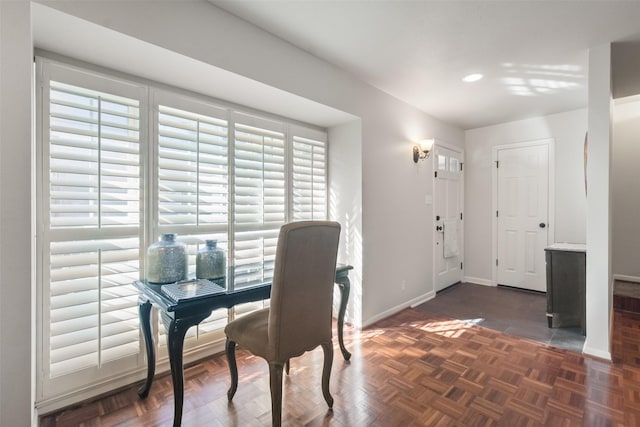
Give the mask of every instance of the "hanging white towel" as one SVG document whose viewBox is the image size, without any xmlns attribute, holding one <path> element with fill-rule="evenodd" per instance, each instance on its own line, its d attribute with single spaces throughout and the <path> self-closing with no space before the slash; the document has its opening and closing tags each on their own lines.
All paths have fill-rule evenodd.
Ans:
<svg viewBox="0 0 640 427">
<path fill-rule="evenodd" d="M 457 220 L 444 220 L 444 242 L 443 247 L 444 255 L 443 253 L 444 258 L 449 258 L 453 257 L 458 256 L 459 252 L 458 245 L 458 239 Z"/>
</svg>

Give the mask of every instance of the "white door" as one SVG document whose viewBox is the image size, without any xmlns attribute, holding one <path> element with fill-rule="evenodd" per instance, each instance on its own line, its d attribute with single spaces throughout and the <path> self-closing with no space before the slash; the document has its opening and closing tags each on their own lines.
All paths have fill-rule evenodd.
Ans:
<svg viewBox="0 0 640 427">
<path fill-rule="evenodd" d="M 435 177 L 434 200 L 434 210 L 436 226 L 434 240 L 435 287 L 437 292 L 462 280 L 462 234 L 463 230 L 462 197 L 463 174 L 462 167 L 462 153 L 436 145 L 434 152 L 434 173 Z"/>
<path fill-rule="evenodd" d="M 546 291 L 546 280 L 544 250 L 548 242 L 548 196 L 549 146 L 545 144 L 501 149 L 497 153 L 497 231 L 497 284 L 506 285 L 538 291 Z"/>
</svg>

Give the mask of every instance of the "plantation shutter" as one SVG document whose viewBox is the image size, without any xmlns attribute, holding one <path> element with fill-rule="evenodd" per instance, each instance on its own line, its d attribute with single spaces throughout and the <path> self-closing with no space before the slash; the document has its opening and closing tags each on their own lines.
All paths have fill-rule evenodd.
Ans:
<svg viewBox="0 0 640 427">
<path fill-rule="evenodd" d="M 178 233 L 177 239 L 187 244 L 189 259 L 189 274 L 195 277 L 195 260 L 198 249 L 204 246 L 205 240 L 213 239 L 218 241 L 217 246 L 228 252 L 229 192 L 228 129 L 227 110 L 216 106 L 158 91 L 154 94 L 157 102 L 157 133 L 158 137 L 157 178 L 158 233 Z M 203 334 L 220 330 L 226 325 L 228 316 L 226 308 L 215 311 L 196 328 L 191 328 L 187 334 L 186 347 L 196 345 Z M 164 327 L 160 327 L 160 344 L 164 346 Z"/>
<path fill-rule="evenodd" d="M 87 368 L 98 368 L 107 362 L 116 360 L 129 355 L 137 355 L 139 351 L 138 333 L 137 293 L 130 284 L 138 277 L 139 240 L 135 238 L 125 239 L 78 240 L 66 242 L 52 242 L 50 246 L 51 259 L 50 274 L 50 377 L 56 377 Z"/>
<path fill-rule="evenodd" d="M 327 218 L 327 165 L 326 134 L 302 128 L 291 126 L 292 140 L 292 217 L 293 221 L 306 220 L 323 220 Z"/>
<path fill-rule="evenodd" d="M 58 82 L 50 81 L 50 150 L 50 225 L 52 229 L 61 228 L 124 226 L 139 226 L 140 174 L 139 135 L 140 110 L 138 101 L 128 99 Z"/>
<path fill-rule="evenodd" d="M 242 114 L 235 114 L 234 166 L 234 275 L 236 288 L 248 286 L 270 280 L 273 275 L 273 267 L 278 234 L 280 227 L 286 222 L 286 181 L 284 124 Z"/>
<path fill-rule="evenodd" d="M 142 178 L 140 148 L 140 100 L 144 91 L 135 86 L 44 63 L 45 73 L 51 78 L 43 82 L 43 99 L 45 130 L 40 169 L 44 204 L 38 212 L 45 268 L 42 272 L 43 293 L 41 299 L 45 312 L 43 317 L 43 352 L 48 362 L 45 369 L 51 388 L 57 379 L 67 376 L 104 377 L 116 366 L 136 366 L 140 349 L 137 307 L 137 293 L 131 284 L 139 275 Z"/>
<path fill-rule="evenodd" d="M 162 228 L 168 229 L 172 227 L 189 226 L 219 225 L 226 231 L 228 220 L 228 145 L 226 111 L 212 107 L 211 112 L 223 118 L 214 117 L 160 105 L 158 115 L 159 150 L 158 175 L 158 195 L 159 223 Z"/>
</svg>

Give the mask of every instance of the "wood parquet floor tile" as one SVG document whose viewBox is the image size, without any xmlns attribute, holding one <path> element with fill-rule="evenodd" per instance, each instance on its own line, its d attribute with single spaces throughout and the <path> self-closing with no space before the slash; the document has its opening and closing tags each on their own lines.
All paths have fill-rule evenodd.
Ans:
<svg viewBox="0 0 640 427">
<path fill-rule="evenodd" d="M 331 390 L 335 401 L 333 411 L 327 410 L 321 391 L 322 350 L 318 349 L 292 361 L 291 374 L 284 379 L 283 406 L 283 426 L 373 426 L 388 427 L 403 426 L 506 427 L 543 426 L 560 427 L 583 426 L 640 427 L 640 315 L 614 311 L 613 363 L 608 362 L 487 329 L 461 321 L 436 316 L 412 309 L 407 309 L 361 332 L 347 327 L 344 338 L 353 355 L 350 362 L 344 361 L 336 348 L 331 380 Z M 237 354 L 240 385 L 232 403 L 227 402 L 226 391 L 229 384 L 229 376 L 224 355 L 220 354 L 185 368 L 185 395 L 183 427 L 215 426 L 269 426 L 271 421 L 268 370 L 266 362 L 239 349 Z M 170 375 L 156 377 L 148 399 L 139 399 L 133 386 L 101 399 L 43 417 L 40 426 L 136 426 L 151 427 L 172 425 L 173 398 Z"/>
</svg>

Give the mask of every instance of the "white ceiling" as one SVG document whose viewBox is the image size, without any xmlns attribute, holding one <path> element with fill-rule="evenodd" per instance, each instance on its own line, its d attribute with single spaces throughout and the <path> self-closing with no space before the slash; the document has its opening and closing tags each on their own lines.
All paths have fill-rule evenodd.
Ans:
<svg viewBox="0 0 640 427">
<path fill-rule="evenodd" d="M 604 43 L 636 39 L 640 31 L 640 1 L 500 1 L 310 0 L 299 1 L 253 0 L 232 1 L 210 0 L 215 5 L 313 54 L 350 72 L 359 78 L 445 122 L 467 129 L 585 107 L 587 103 L 587 65 L 589 48 Z M 469 73 L 483 73 L 485 78 L 475 83 L 465 83 L 460 80 Z"/>
</svg>

